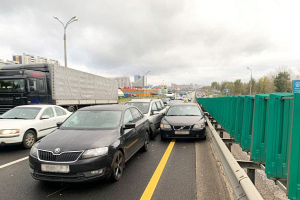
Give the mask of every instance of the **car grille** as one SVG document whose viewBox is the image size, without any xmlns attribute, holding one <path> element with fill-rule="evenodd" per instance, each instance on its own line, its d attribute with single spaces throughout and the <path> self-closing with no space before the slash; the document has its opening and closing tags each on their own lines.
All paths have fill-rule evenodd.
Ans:
<svg viewBox="0 0 300 200">
<path fill-rule="evenodd" d="M 84 177 L 83 173 L 70 173 L 66 174 L 52 173 L 38 171 L 34 171 L 34 173 L 32 175 L 34 178 L 42 180 L 57 181 L 75 181 L 79 180 L 84 179 Z"/>
<path fill-rule="evenodd" d="M 174 130 L 190 130 L 190 127 L 192 126 L 173 126 Z"/>
<path fill-rule="evenodd" d="M 69 162 L 76 161 L 78 159 L 82 152 L 63 152 L 63 153 L 59 155 L 55 155 L 51 152 L 40 150 L 38 152 L 40 161 L 41 160 L 47 161 L 60 162 Z"/>
</svg>

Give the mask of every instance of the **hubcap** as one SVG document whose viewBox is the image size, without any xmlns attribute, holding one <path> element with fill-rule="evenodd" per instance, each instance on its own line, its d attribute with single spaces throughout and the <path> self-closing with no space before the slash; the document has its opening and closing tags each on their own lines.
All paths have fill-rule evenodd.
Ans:
<svg viewBox="0 0 300 200">
<path fill-rule="evenodd" d="M 26 135 L 25 141 L 26 145 L 31 146 L 34 144 L 34 139 L 35 141 L 34 136 L 32 133 L 30 133 Z"/>
<path fill-rule="evenodd" d="M 122 174 L 123 168 L 123 157 L 121 153 L 119 153 L 116 158 L 115 163 L 115 176 L 119 178 Z"/>
<path fill-rule="evenodd" d="M 149 142 L 149 138 L 148 133 L 146 133 L 145 140 L 145 148 L 148 149 Z"/>
</svg>

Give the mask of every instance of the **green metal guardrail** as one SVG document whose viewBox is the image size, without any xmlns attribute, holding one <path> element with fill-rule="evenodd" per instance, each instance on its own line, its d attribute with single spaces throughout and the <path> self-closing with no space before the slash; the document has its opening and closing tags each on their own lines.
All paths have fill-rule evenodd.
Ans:
<svg viewBox="0 0 300 200">
<path fill-rule="evenodd" d="M 266 149 L 268 124 L 269 114 L 269 94 L 257 94 L 259 95 L 255 95 L 255 101 L 254 116 L 253 127 L 252 140 L 251 155 L 251 159 L 255 162 L 261 163 L 265 163 L 266 159 Z"/>
<path fill-rule="evenodd" d="M 295 93 L 294 96 L 294 106 L 293 113 L 292 130 L 291 143 L 289 163 L 288 184 L 288 197 L 293 200 L 300 199 L 300 164 L 299 160 L 300 150 L 300 93 Z"/>
<path fill-rule="evenodd" d="M 294 98 L 294 94 L 286 93 L 274 93 L 272 94 L 262 94 L 242 96 L 237 96 L 210 98 L 197 98 L 198 103 L 202 105 L 206 109 L 230 135 L 238 143 L 239 143 L 244 151 L 251 151 L 251 159 L 255 162 L 265 164 L 265 171 L 268 178 L 279 179 L 286 179 L 288 183 L 287 193 L 290 199 L 300 199 L 300 110 L 300 93 L 296 93 Z"/>
</svg>

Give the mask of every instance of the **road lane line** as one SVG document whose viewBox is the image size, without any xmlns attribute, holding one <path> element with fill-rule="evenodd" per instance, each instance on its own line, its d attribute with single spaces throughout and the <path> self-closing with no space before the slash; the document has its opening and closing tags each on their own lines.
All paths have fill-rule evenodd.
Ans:
<svg viewBox="0 0 300 200">
<path fill-rule="evenodd" d="M 140 200 L 149 200 L 151 199 L 156 187 L 158 183 L 162 173 L 164 169 L 170 155 L 175 143 L 175 140 L 172 140 L 169 145 L 162 158 L 151 179 L 146 188 Z"/>
<path fill-rule="evenodd" d="M 0 166 L 0 170 L 1 169 L 6 167 L 17 163 L 28 159 L 29 157 L 28 156 L 23 158 L 22 158 L 11 162 Z"/>
</svg>

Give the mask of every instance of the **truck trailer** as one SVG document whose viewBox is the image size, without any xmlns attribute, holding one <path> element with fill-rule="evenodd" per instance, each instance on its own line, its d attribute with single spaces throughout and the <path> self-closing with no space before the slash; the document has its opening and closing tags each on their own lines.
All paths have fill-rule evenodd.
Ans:
<svg viewBox="0 0 300 200">
<path fill-rule="evenodd" d="M 118 90 L 117 81 L 113 79 L 104 77 L 57 65 L 49 64 L 33 64 L 21 65 L 7 65 L 1 68 L 0 69 L 0 114 L 1 114 L 14 107 L 19 105 L 42 104 L 52 104 L 61 106 L 73 112 L 81 107 L 93 105 L 106 104 L 118 104 Z"/>
</svg>

